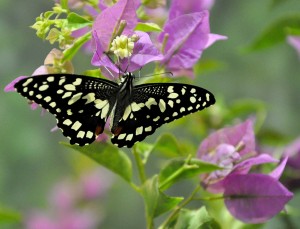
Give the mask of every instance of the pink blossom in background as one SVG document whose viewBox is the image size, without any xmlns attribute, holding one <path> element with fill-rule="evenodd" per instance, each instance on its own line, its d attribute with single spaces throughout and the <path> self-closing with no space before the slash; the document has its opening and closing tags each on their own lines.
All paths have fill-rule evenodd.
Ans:
<svg viewBox="0 0 300 229">
<path fill-rule="evenodd" d="M 297 52 L 300 59 L 300 36 L 289 36 L 287 37 L 287 41 Z"/>
<path fill-rule="evenodd" d="M 101 214 L 102 208 L 98 201 L 107 192 L 111 185 L 113 180 L 111 175 L 101 168 L 85 172 L 78 180 L 70 179 L 65 179 L 59 182 L 55 185 L 50 193 L 49 200 L 49 204 L 47 209 L 33 210 L 29 213 L 25 220 L 26 229 L 92 229 L 99 228 L 103 215 Z"/>
</svg>

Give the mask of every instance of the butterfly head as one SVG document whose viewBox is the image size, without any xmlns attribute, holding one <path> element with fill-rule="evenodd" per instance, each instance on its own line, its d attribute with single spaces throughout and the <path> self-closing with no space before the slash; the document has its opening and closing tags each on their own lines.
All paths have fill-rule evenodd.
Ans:
<svg viewBox="0 0 300 229">
<path fill-rule="evenodd" d="M 135 75 L 131 72 L 125 72 L 122 76 L 121 74 L 120 80 L 120 84 L 123 84 L 125 82 L 132 81 L 135 77 Z"/>
</svg>

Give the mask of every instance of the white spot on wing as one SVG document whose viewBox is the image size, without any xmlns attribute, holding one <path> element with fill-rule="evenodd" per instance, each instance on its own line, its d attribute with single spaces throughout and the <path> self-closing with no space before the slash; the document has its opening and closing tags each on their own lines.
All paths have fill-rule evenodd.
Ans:
<svg viewBox="0 0 300 229">
<path fill-rule="evenodd" d="M 126 135 L 127 134 L 123 133 L 119 135 L 118 138 L 120 140 L 124 139 L 126 136 Z"/>
<path fill-rule="evenodd" d="M 82 81 L 82 79 L 81 78 L 77 78 L 72 84 L 76 86 L 80 85 Z"/>
<path fill-rule="evenodd" d="M 142 134 L 143 130 L 143 129 L 142 125 L 140 128 L 139 126 L 136 130 L 136 135 L 138 135 Z"/>
<path fill-rule="evenodd" d="M 171 108 L 173 108 L 174 102 L 171 100 L 170 101 L 169 99 L 168 104 Z"/>
<path fill-rule="evenodd" d="M 131 112 L 131 106 L 129 106 L 131 105 L 127 106 L 124 112 L 123 117 L 122 117 L 124 121 L 128 118 Z"/>
<path fill-rule="evenodd" d="M 174 99 L 178 97 L 179 95 L 176 93 L 173 93 L 169 94 L 168 98 L 170 98 Z"/>
<path fill-rule="evenodd" d="M 72 123 L 73 122 L 69 119 L 65 119 L 67 120 L 64 120 L 63 124 L 67 126 L 70 126 Z"/>
<path fill-rule="evenodd" d="M 53 82 L 54 81 L 54 77 L 53 76 L 49 76 L 48 78 L 47 76 L 47 81 L 49 82 Z"/>
<path fill-rule="evenodd" d="M 51 100 L 51 97 L 49 96 L 45 97 L 44 99 L 48 104 Z"/>
<path fill-rule="evenodd" d="M 89 138 L 93 138 L 94 135 L 93 132 L 89 131 L 86 133 L 86 137 Z"/>
<path fill-rule="evenodd" d="M 66 84 L 64 87 L 65 89 L 71 91 L 75 91 L 76 89 L 77 88 L 73 85 L 71 84 Z"/>
<path fill-rule="evenodd" d="M 72 96 L 72 98 L 68 101 L 68 105 L 71 105 L 80 99 L 82 95 L 82 92 L 80 92 Z"/>
<path fill-rule="evenodd" d="M 206 100 L 209 101 L 210 101 L 210 94 L 208 93 L 206 93 Z"/>
<path fill-rule="evenodd" d="M 133 112 L 135 112 L 141 109 L 134 101 L 132 104 L 131 102 L 131 108 Z"/>
<path fill-rule="evenodd" d="M 166 102 L 165 104 L 164 100 L 160 99 L 159 102 L 159 107 L 161 112 L 164 112 L 166 109 Z"/>
<path fill-rule="evenodd" d="M 148 108 L 149 110 L 151 106 L 152 105 L 157 105 L 157 103 L 154 98 L 149 98 L 145 104 Z"/>
<path fill-rule="evenodd" d="M 107 116 L 109 109 L 109 105 L 107 104 L 108 105 L 104 106 L 101 112 L 101 119 L 103 119 Z"/>
<path fill-rule="evenodd" d="M 48 89 L 50 87 L 47 85 L 43 85 L 39 87 L 40 92 L 41 91 L 44 91 Z"/>
<path fill-rule="evenodd" d="M 71 129 L 75 130 L 76 131 L 83 125 L 78 121 L 77 121 L 72 125 Z"/>
<path fill-rule="evenodd" d="M 174 87 L 173 86 L 169 86 L 167 90 L 167 92 L 171 93 L 174 92 Z"/>
<path fill-rule="evenodd" d="M 106 100 L 97 99 L 93 102 L 95 103 L 95 107 L 98 109 L 101 109 L 109 102 Z"/>
<path fill-rule="evenodd" d="M 26 80 L 22 85 L 24 87 L 25 87 L 34 80 L 32 79 L 34 78 L 30 78 Z"/>
<path fill-rule="evenodd" d="M 86 95 L 82 97 L 82 99 L 86 99 L 87 100 L 85 104 L 87 104 L 93 102 L 95 99 L 95 93 L 91 93 L 93 92 L 89 93 Z"/>
<path fill-rule="evenodd" d="M 83 131 L 79 131 L 77 135 L 78 138 L 84 138 L 85 134 L 85 132 Z"/>
<path fill-rule="evenodd" d="M 61 78 L 59 81 L 59 85 L 61 85 L 65 82 L 65 78 Z"/>
<path fill-rule="evenodd" d="M 190 101 L 191 103 L 195 103 L 196 102 L 196 98 L 194 97 L 190 97 Z"/>
<path fill-rule="evenodd" d="M 126 138 L 126 141 L 131 141 L 133 137 L 133 134 L 128 134 Z"/>
<path fill-rule="evenodd" d="M 56 103 L 55 102 L 51 102 L 49 105 L 53 108 L 56 107 Z"/>
</svg>

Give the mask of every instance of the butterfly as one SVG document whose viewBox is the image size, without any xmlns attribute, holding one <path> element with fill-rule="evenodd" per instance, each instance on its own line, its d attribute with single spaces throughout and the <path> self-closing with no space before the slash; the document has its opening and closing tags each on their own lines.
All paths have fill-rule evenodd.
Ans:
<svg viewBox="0 0 300 229">
<path fill-rule="evenodd" d="M 34 102 L 46 109 L 56 117 L 57 125 L 62 131 L 65 136 L 69 138 L 71 144 L 76 144 L 82 146 L 92 143 L 104 130 L 108 118 L 110 116 L 112 137 L 110 142 L 119 147 L 132 147 L 134 143 L 144 140 L 148 136 L 154 133 L 157 128 L 164 124 L 208 107 L 215 103 L 215 99 L 212 93 L 202 88 L 193 85 L 176 83 L 155 83 L 143 84 L 134 86 L 133 82 L 135 78 L 134 74 L 130 72 L 125 72 L 120 78 L 120 83 L 98 78 L 81 75 L 69 74 L 51 74 L 34 76 L 23 79 L 15 84 L 16 91 L 29 100 Z"/>
</svg>

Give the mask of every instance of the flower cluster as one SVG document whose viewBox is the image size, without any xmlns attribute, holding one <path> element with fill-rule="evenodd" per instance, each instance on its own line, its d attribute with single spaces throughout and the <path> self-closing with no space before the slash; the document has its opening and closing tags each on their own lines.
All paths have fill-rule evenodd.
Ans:
<svg viewBox="0 0 300 229">
<path fill-rule="evenodd" d="M 198 157 L 200 159 L 220 166 L 223 170 L 218 170 L 211 173 L 201 176 L 201 184 L 209 191 L 215 193 L 223 193 L 226 206 L 233 216 L 245 222 L 252 223 L 262 223 L 271 218 L 283 209 L 285 204 L 294 196 L 278 181 L 287 162 L 287 157 L 283 158 L 281 163 L 268 175 L 259 173 L 259 170 L 254 173 L 249 173 L 253 166 L 269 163 L 276 163 L 279 161 L 268 154 L 259 154 L 256 150 L 255 137 L 253 129 L 253 120 L 249 119 L 244 122 L 234 126 L 225 128 L 213 133 L 204 140 L 200 145 L 198 151 Z"/>
</svg>

